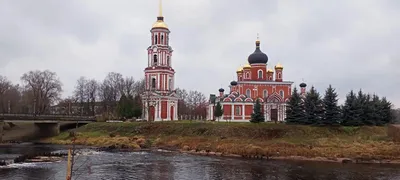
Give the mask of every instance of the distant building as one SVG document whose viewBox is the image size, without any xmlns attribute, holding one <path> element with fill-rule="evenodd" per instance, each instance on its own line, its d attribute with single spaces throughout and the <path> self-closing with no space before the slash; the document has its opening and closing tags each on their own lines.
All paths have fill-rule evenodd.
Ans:
<svg viewBox="0 0 400 180">
<path fill-rule="evenodd" d="M 50 107 L 50 114 L 54 114 L 73 115 L 92 115 L 91 108 L 92 110 L 92 104 L 90 103 L 84 102 L 82 103 L 78 102 L 62 102 L 58 104 Z M 95 102 L 94 105 L 94 115 L 101 115 L 104 111 L 104 106 L 103 102 Z"/>
<path fill-rule="evenodd" d="M 147 48 L 148 54 L 148 66 L 144 69 L 145 74 L 146 90 L 142 95 L 143 109 L 143 119 L 150 121 L 178 120 L 177 110 L 178 108 L 178 98 L 175 92 L 175 87 L 174 79 L 175 72 L 172 66 L 172 48 L 169 44 L 170 36 L 170 32 L 162 14 L 161 0 L 160 2 L 160 11 L 156 21 L 153 25 L 151 31 L 151 45 Z"/>
<path fill-rule="evenodd" d="M 286 114 L 286 103 L 290 97 L 292 89 L 291 88 L 293 82 L 284 80 L 283 71 L 283 66 L 279 63 L 272 69 L 267 67 L 268 60 L 269 60 L 267 55 L 260 50 L 260 42 L 257 38 L 255 51 L 248 56 L 248 64 L 240 68 L 236 71 L 238 80 L 230 82 L 229 91 L 227 94 L 223 88 L 219 89 L 219 95 L 211 94 L 210 97 L 207 112 L 207 120 L 215 120 L 214 114 L 215 107 L 219 101 L 223 109 L 223 115 L 221 119 L 226 120 L 230 120 L 233 122 L 249 122 L 251 115 L 253 112 L 253 106 L 258 98 L 258 100 L 262 105 L 262 112 L 264 115 L 266 121 L 284 121 Z M 305 92 L 305 87 L 301 90 Z"/>
</svg>

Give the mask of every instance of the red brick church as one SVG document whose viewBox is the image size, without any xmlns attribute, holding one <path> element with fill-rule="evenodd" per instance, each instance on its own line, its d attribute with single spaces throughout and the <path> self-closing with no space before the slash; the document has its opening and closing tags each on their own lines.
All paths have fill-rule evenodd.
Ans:
<svg viewBox="0 0 400 180">
<path fill-rule="evenodd" d="M 230 120 L 233 122 L 249 122 L 257 98 L 262 105 L 262 110 L 266 121 L 284 121 L 286 114 L 286 103 L 290 97 L 292 89 L 291 88 L 293 82 L 284 80 L 283 66 L 279 63 L 272 68 L 268 68 L 268 56 L 260 50 L 260 40 L 257 39 L 254 52 L 248 56 L 248 64 L 240 68 L 236 71 L 237 75 L 237 80 L 231 82 L 228 91 L 220 87 L 218 95 L 212 94 L 210 95 L 209 104 L 207 110 L 207 120 L 215 120 L 214 111 L 217 104 L 219 101 L 223 109 L 223 116 L 219 119 Z M 305 84 L 301 83 L 301 91 L 305 93 Z"/>
</svg>

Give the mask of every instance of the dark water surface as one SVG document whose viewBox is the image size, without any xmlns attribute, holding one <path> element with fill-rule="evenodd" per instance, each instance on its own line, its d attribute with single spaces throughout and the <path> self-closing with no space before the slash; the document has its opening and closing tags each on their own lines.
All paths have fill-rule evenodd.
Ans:
<svg viewBox="0 0 400 180">
<path fill-rule="evenodd" d="M 77 159 L 76 170 L 73 179 L 84 180 L 127 180 L 131 179 L 146 180 L 168 179 L 191 180 L 259 180 L 263 179 L 272 180 L 276 179 L 283 180 L 360 180 L 376 179 L 383 180 L 389 179 L 392 180 L 400 179 L 400 165 L 366 165 L 306 162 L 278 161 L 254 160 L 249 160 L 233 158 L 208 157 L 183 154 L 172 152 L 122 152 L 116 153 L 102 152 L 98 152 L 88 149 L 81 149 Z M 53 163 L 35 163 L 13 164 L 6 167 L 0 167 L 0 180 L 6 179 L 13 180 L 65 180 L 66 170 L 66 160 Z M 67 147 L 59 146 L 49 146 L 28 144 L 9 147 L 0 147 L 0 159 L 5 159 L 16 156 L 22 153 L 38 151 L 65 151 Z"/>
</svg>

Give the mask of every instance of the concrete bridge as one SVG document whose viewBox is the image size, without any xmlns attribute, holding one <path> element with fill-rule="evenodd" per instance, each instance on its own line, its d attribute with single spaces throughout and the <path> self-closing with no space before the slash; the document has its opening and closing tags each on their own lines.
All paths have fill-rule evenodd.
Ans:
<svg viewBox="0 0 400 180">
<path fill-rule="evenodd" d="M 75 124 L 79 125 L 86 124 L 93 122 L 96 122 L 96 118 L 93 116 L 81 116 L 59 115 L 44 115 L 22 114 L 0 114 L 0 143 L 3 139 L 4 134 L 3 129 L 4 123 L 8 123 L 12 126 L 15 122 L 20 124 L 23 123 L 27 124 L 30 123 L 34 124 L 34 127 L 36 130 L 35 136 L 39 138 L 44 137 L 49 137 L 57 135 L 60 133 L 60 124 Z"/>
</svg>

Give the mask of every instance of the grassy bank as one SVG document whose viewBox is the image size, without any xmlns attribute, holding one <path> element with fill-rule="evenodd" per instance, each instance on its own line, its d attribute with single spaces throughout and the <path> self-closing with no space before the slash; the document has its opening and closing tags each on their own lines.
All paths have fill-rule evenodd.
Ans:
<svg viewBox="0 0 400 180">
<path fill-rule="evenodd" d="M 261 156 L 271 158 L 299 157 L 311 159 L 314 158 L 322 158 L 335 161 L 342 158 L 349 158 L 353 160 L 384 160 L 396 160 L 400 159 L 400 144 L 392 141 L 387 137 L 387 131 L 386 127 L 336 127 L 332 128 L 324 127 L 297 126 L 291 125 L 261 123 L 263 124 L 239 123 L 199 123 L 177 122 L 163 122 L 161 123 L 95 123 L 89 124 L 78 129 L 78 136 L 76 143 L 85 145 L 104 146 L 112 146 L 136 149 L 152 147 L 176 149 L 194 152 L 211 152 L 227 154 L 235 154 L 241 156 Z M 63 133 L 58 136 L 45 141 L 60 144 L 71 144 L 71 138 L 68 133 Z"/>
</svg>

